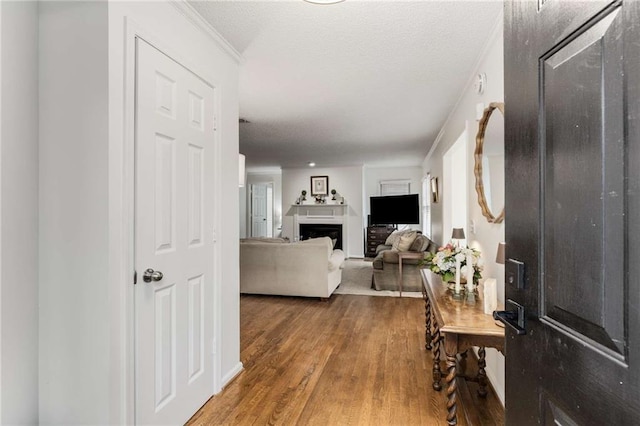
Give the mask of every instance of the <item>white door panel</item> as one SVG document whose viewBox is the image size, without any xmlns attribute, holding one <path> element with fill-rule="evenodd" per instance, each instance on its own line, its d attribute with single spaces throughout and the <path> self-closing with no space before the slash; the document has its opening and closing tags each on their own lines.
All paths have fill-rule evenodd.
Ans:
<svg viewBox="0 0 640 426">
<path fill-rule="evenodd" d="M 214 89 L 176 62 L 140 39 L 137 46 L 136 89 L 136 262 L 138 277 L 135 293 L 136 345 L 136 424 L 184 424 L 213 393 L 213 317 L 214 253 L 213 246 L 215 157 L 214 112 Z M 149 268 L 163 273 L 162 280 L 148 282 L 143 281 L 143 272 Z"/>
<path fill-rule="evenodd" d="M 252 237 L 267 237 L 267 185 L 254 185 L 251 186 L 252 202 Z"/>
</svg>

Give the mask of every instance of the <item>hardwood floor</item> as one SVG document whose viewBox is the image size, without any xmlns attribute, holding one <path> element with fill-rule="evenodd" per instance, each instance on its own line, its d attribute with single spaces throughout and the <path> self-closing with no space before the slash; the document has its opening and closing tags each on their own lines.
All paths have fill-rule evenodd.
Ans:
<svg viewBox="0 0 640 426">
<path fill-rule="evenodd" d="M 445 392 L 434 392 L 431 387 L 432 356 L 424 350 L 424 305 L 422 299 L 334 295 L 326 302 L 315 299 L 260 296 L 241 296 L 241 357 L 245 370 L 218 395 L 214 397 L 190 420 L 189 425 L 265 425 L 435 425 L 446 424 Z M 484 403 L 497 405 L 499 410 L 487 408 L 478 416 L 484 424 L 503 424 L 501 406 L 491 393 Z M 463 415 L 459 415 L 459 425 L 467 424 Z"/>
</svg>

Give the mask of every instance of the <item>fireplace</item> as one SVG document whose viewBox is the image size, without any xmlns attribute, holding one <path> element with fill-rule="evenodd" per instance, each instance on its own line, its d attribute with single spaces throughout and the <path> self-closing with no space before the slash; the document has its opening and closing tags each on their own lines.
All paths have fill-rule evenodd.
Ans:
<svg viewBox="0 0 640 426">
<path fill-rule="evenodd" d="M 326 237 L 337 240 L 334 249 L 342 249 L 343 246 L 342 241 L 342 224 L 326 224 L 304 223 L 299 224 L 300 240 L 306 240 L 312 238 Z"/>
</svg>

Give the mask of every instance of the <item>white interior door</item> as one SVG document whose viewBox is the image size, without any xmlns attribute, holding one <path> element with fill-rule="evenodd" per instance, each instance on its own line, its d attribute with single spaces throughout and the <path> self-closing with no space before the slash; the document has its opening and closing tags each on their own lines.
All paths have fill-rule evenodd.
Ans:
<svg viewBox="0 0 640 426">
<path fill-rule="evenodd" d="M 214 125 L 214 89 L 188 70 L 144 41 L 138 39 L 136 75 L 136 146 L 135 263 L 138 277 L 135 289 L 135 354 L 136 424 L 184 424 L 213 393 L 214 385 L 213 339 L 214 213 L 215 146 Z M 144 276 L 147 269 L 155 270 L 150 282 L 145 282 Z"/>
<path fill-rule="evenodd" d="M 267 237 L 267 186 L 263 185 L 255 184 L 251 186 L 252 224 L 252 237 Z"/>
</svg>

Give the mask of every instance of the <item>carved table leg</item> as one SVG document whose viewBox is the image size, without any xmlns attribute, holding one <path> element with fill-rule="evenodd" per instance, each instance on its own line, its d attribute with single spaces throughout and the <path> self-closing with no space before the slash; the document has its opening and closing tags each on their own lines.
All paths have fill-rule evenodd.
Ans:
<svg viewBox="0 0 640 426">
<path fill-rule="evenodd" d="M 446 362 L 448 373 L 446 379 L 447 387 L 446 391 L 447 395 L 447 421 L 448 425 L 457 425 L 457 401 L 456 362 L 456 358 L 455 354 L 451 355 L 447 352 L 446 358 Z"/>
<path fill-rule="evenodd" d="M 486 384 L 487 377 L 485 369 L 486 365 L 485 359 L 486 355 L 485 347 L 479 347 L 478 356 L 479 354 L 478 365 L 478 382 L 479 386 L 478 393 L 479 396 L 484 398 L 487 394 Z"/>
<path fill-rule="evenodd" d="M 456 379 L 457 373 L 456 359 L 457 351 L 457 336 L 453 335 L 444 335 L 445 342 L 446 364 L 448 373 L 446 379 L 447 387 L 446 391 L 447 397 L 447 421 L 448 425 L 457 425 L 457 383 Z"/>
<path fill-rule="evenodd" d="M 432 344 L 431 323 L 431 305 L 429 299 L 425 295 L 425 350 L 432 350 Z"/>
<path fill-rule="evenodd" d="M 434 330 L 432 335 L 433 349 L 433 384 L 432 386 L 434 390 L 439 391 L 442 389 L 441 382 L 442 374 L 440 364 L 440 357 L 441 337 L 438 323 L 435 317 L 433 318 Z"/>
</svg>

